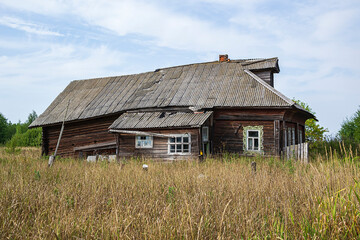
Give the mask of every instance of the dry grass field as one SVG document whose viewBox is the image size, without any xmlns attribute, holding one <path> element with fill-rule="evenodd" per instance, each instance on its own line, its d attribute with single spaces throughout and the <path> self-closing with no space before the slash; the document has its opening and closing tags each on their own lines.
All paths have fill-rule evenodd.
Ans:
<svg viewBox="0 0 360 240">
<path fill-rule="evenodd" d="M 47 168 L 47 159 L 39 159 L 40 149 L 23 148 L 20 153 L 12 154 L 7 153 L 4 148 L 0 148 L 0 239 L 354 239 L 358 239 L 360 234 L 360 160 L 355 158 L 339 159 L 331 155 L 315 160 L 309 164 L 269 159 L 250 159 L 227 156 L 222 159 L 210 159 L 201 163 L 196 161 L 161 164 L 148 161 L 149 171 L 142 171 L 143 162 L 136 160 L 129 161 L 122 167 L 118 164 L 105 162 L 91 163 L 70 159 L 57 160 L 52 168 Z M 250 163 L 255 160 L 257 164 L 257 174 L 252 174 Z"/>
</svg>

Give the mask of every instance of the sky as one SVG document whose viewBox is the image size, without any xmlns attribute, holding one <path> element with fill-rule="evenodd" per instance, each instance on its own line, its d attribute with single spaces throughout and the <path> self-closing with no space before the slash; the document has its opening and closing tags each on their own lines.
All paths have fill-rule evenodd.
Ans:
<svg viewBox="0 0 360 240">
<path fill-rule="evenodd" d="M 360 106 L 360 0 L 301 0 L 184 0 L 180 1 L 166 0 L 139 1 L 135 0 L 0 0 L 0 111 L 10 122 L 26 121 L 28 115 L 34 110 L 40 115 L 63 89 L 73 80 L 139 73 L 172 66 L 218 60 L 218 54 L 228 54 L 230 59 L 238 59 L 278 57 L 281 72 L 275 75 L 275 88 L 291 99 L 295 98 L 306 102 L 316 114 L 319 124 L 329 129 L 331 135 L 335 135 L 346 118 L 352 116 Z"/>
</svg>

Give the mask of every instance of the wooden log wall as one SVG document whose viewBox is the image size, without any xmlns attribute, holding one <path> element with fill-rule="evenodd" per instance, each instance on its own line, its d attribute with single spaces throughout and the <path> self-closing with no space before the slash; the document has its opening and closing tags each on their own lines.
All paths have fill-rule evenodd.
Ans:
<svg viewBox="0 0 360 240">
<path fill-rule="evenodd" d="M 215 111 L 214 117 L 214 136 L 213 140 L 214 146 L 214 152 L 220 152 L 225 151 L 243 154 L 244 153 L 243 146 L 243 128 L 247 126 L 263 126 L 263 139 L 262 139 L 264 154 L 267 155 L 279 155 L 281 148 L 281 126 L 280 122 L 285 113 L 285 110 L 258 110 L 254 109 L 242 110 L 222 109 Z"/>
<path fill-rule="evenodd" d="M 153 148 L 135 148 L 135 135 L 125 134 L 120 134 L 119 139 L 119 143 L 120 147 L 119 152 L 119 158 L 138 157 L 149 157 L 154 159 L 173 160 L 177 159 L 178 160 L 182 159 L 197 158 L 199 157 L 199 129 L 198 128 L 194 129 L 180 129 L 168 130 L 150 129 L 142 130 L 140 131 L 148 132 L 164 134 L 183 134 L 187 133 L 191 134 L 191 155 L 168 155 L 168 138 L 153 137 Z"/>
<path fill-rule="evenodd" d="M 79 122 L 71 123 L 65 123 L 64 130 L 60 143 L 58 151 L 58 155 L 64 157 L 78 157 L 78 154 L 74 152 L 74 147 L 79 147 L 97 143 L 115 141 L 115 135 L 108 132 L 108 127 L 115 121 L 118 116 L 109 116 L 106 117 Z M 48 154 L 50 155 L 54 153 L 61 127 L 61 125 L 54 126 L 42 127 L 47 134 L 47 142 L 43 143 L 44 147 L 48 143 Z M 107 150 L 110 154 L 115 154 L 115 147 L 112 151 Z"/>
</svg>

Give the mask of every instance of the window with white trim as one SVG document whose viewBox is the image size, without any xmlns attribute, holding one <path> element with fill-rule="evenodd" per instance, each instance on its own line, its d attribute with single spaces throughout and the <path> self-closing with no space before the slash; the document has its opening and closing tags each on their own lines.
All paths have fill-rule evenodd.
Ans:
<svg viewBox="0 0 360 240">
<path fill-rule="evenodd" d="M 168 138 L 168 153 L 171 154 L 190 154 L 191 152 L 191 135 L 189 134 L 178 134 Z"/>
<path fill-rule="evenodd" d="M 260 151 L 260 131 L 258 130 L 247 130 L 247 150 L 250 151 Z"/>
<path fill-rule="evenodd" d="M 153 146 L 153 137 L 151 136 L 145 136 L 137 135 L 135 139 L 136 139 L 135 143 L 135 147 L 138 148 L 152 148 Z"/>
</svg>

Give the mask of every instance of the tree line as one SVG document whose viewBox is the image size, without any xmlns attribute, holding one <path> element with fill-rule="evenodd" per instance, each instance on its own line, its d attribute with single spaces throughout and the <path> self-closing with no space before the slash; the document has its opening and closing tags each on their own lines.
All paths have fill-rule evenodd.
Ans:
<svg viewBox="0 0 360 240">
<path fill-rule="evenodd" d="M 27 119 L 24 123 L 19 122 L 17 123 L 12 123 L 6 119 L 6 117 L 0 112 L 0 145 L 4 146 L 5 145 L 12 148 L 18 146 L 24 147 L 27 146 L 40 146 L 41 144 L 42 132 L 42 128 L 35 128 L 29 129 L 28 126 L 38 117 L 35 111 L 32 111 L 29 115 Z"/>
</svg>

